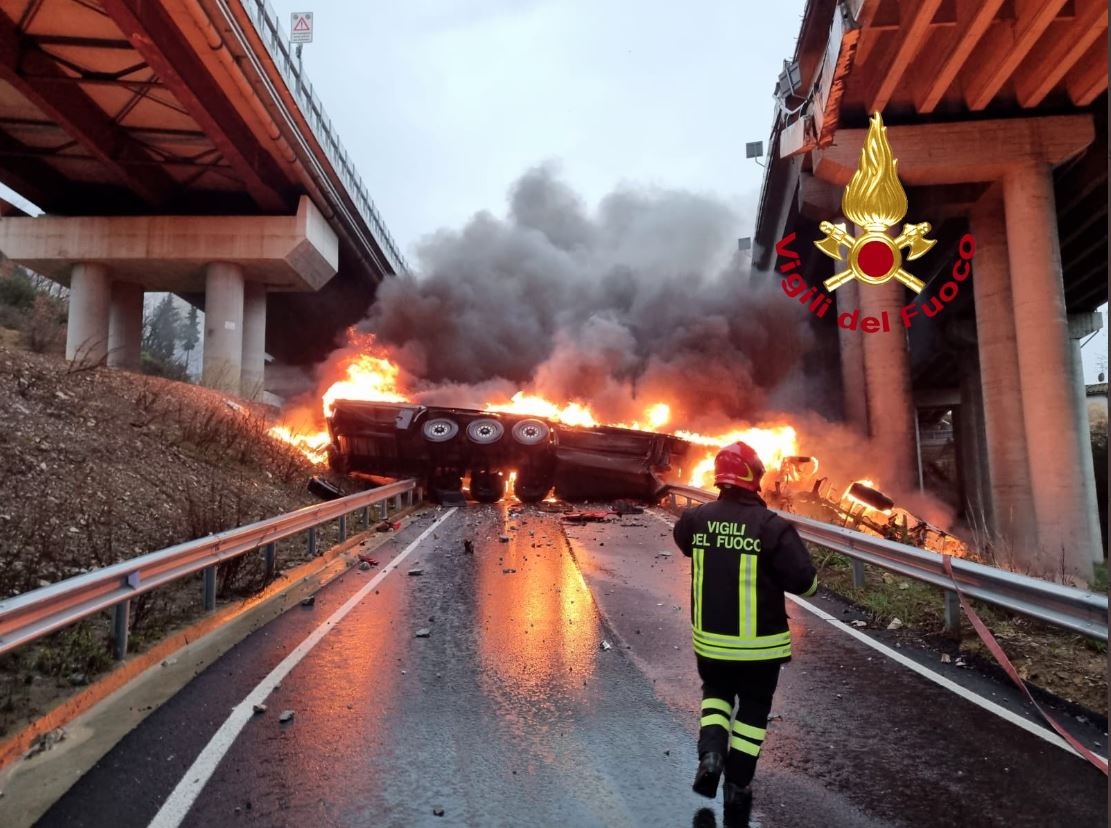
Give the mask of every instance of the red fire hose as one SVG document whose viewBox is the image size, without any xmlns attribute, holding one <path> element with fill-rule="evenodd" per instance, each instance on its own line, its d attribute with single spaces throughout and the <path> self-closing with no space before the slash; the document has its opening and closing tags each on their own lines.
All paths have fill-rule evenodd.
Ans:
<svg viewBox="0 0 1111 828">
<path fill-rule="evenodd" d="M 949 555 L 944 555 L 943 562 L 945 572 L 950 577 L 963 609 L 980 638 L 1008 675 L 1042 717 L 1075 751 L 1107 776 L 1108 772 L 1108 762 L 1087 749 L 1040 706 L 995 638 L 967 601 L 954 576 Z"/>
</svg>

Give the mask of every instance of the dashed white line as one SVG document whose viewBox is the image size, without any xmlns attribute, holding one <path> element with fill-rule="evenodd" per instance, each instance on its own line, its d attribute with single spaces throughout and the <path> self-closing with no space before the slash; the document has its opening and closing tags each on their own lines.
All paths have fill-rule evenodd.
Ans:
<svg viewBox="0 0 1111 828">
<path fill-rule="evenodd" d="M 903 666 L 980 707 L 1042 739 L 1076 756 L 1080 756 L 1068 743 L 1054 732 L 1038 725 L 1026 718 L 976 693 L 875 639 L 846 624 L 805 599 L 786 593 L 787 598 L 838 629 Z M 650 514 L 669 525 L 673 524 L 672 520 L 654 510 L 649 510 Z M 1097 755 L 1106 762 L 1106 757 Z"/>
<path fill-rule="evenodd" d="M 453 506 L 434 522 L 388 564 L 311 633 L 270 672 L 232 711 L 226 720 L 201 752 L 150 823 L 151 828 L 178 828 L 209 779 L 246 724 L 253 716 L 253 705 L 262 703 L 283 679 L 322 639 L 337 624 L 353 609 L 430 534 L 457 510 Z"/>
</svg>

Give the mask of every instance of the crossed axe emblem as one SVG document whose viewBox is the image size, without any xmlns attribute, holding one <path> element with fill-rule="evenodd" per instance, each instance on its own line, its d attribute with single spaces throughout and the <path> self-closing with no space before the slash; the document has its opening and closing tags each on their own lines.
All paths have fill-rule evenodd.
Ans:
<svg viewBox="0 0 1111 828">
<path fill-rule="evenodd" d="M 936 240 L 925 238 L 931 229 L 930 223 L 904 224 L 902 234 L 893 240 L 879 228 L 873 227 L 859 237 L 852 236 L 845 225 L 822 221 L 819 228 L 826 235 L 823 239 L 814 242 L 815 246 L 832 259 L 843 261 L 841 247 L 848 247 L 848 268 L 824 281 L 826 290 L 833 291 L 855 277 L 868 284 L 881 285 L 893 277 L 917 294 L 925 287 L 924 282 L 902 268 L 902 248 L 910 248 L 905 260 L 914 260 L 925 254 L 936 244 Z"/>
</svg>

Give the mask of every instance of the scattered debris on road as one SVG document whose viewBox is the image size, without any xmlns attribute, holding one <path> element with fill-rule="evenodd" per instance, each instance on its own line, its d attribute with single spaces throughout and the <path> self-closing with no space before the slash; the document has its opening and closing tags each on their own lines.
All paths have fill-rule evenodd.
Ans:
<svg viewBox="0 0 1111 828">
<path fill-rule="evenodd" d="M 903 623 L 900 619 L 896 617 L 888 624 L 887 629 L 890 630 L 897 630 L 903 627 Z"/>
<path fill-rule="evenodd" d="M 625 499 L 620 499 L 613 502 L 611 508 L 613 513 L 620 516 L 629 515 L 636 515 L 644 513 L 644 508 L 633 501 Z"/>
<path fill-rule="evenodd" d="M 430 628 L 420 628 L 415 632 L 415 637 L 420 638 L 429 638 L 431 633 Z"/>
<path fill-rule="evenodd" d="M 359 569 L 362 571 L 368 571 L 371 569 L 371 565 L 368 561 L 362 560 L 359 565 Z"/>
<path fill-rule="evenodd" d="M 608 640 L 603 640 L 600 645 L 600 649 L 603 651 L 607 651 L 613 648 L 611 644 Z"/>
<path fill-rule="evenodd" d="M 614 512 L 600 512 L 602 511 L 584 512 L 570 512 L 563 515 L 562 519 L 571 523 L 581 524 L 589 522 L 604 522 L 615 514 Z"/>
<path fill-rule="evenodd" d="M 850 620 L 850 625 L 855 628 L 863 628 L 867 626 L 867 622 L 863 620 Z"/>
<path fill-rule="evenodd" d="M 508 543 L 509 539 L 508 535 L 504 534 L 500 534 L 502 535 L 499 535 L 499 542 L 502 543 Z"/>
<path fill-rule="evenodd" d="M 287 709 L 282 712 L 279 717 L 279 723 L 288 723 L 293 719 L 295 714 L 293 710 Z"/>
<path fill-rule="evenodd" d="M 433 808 L 433 815 L 439 817 L 443 817 L 445 813 L 445 808 L 438 806 Z"/>
<path fill-rule="evenodd" d="M 299 604 L 303 607 L 313 607 L 315 603 L 315 595 L 304 598 Z"/>
<path fill-rule="evenodd" d="M 408 571 L 408 576 L 419 576 L 423 575 L 424 570 L 421 568 L 413 568 Z"/>
<path fill-rule="evenodd" d="M 946 653 L 942 653 L 940 658 L 941 662 L 947 664 L 952 662 L 952 659 L 950 655 Z"/>
<path fill-rule="evenodd" d="M 468 539 L 464 541 L 464 552 L 467 554 L 474 554 L 474 548 L 473 541 Z"/>
<path fill-rule="evenodd" d="M 265 713 L 268 709 L 266 704 L 253 704 L 253 715 L 259 715 Z"/>
<path fill-rule="evenodd" d="M 378 566 L 378 561 L 372 557 L 363 553 L 358 556 L 359 561 L 367 564 L 372 567 L 374 566 Z"/>
<path fill-rule="evenodd" d="M 517 570 L 514 568 L 509 568 L 507 567 L 502 570 L 503 574 L 507 574 L 516 573 Z"/>
<path fill-rule="evenodd" d="M 39 735 L 34 741 L 25 758 L 29 759 L 51 749 L 57 744 L 65 740 L 66 736 L 66 732 L 64 728 L 58 728 Z"/>
</svg>

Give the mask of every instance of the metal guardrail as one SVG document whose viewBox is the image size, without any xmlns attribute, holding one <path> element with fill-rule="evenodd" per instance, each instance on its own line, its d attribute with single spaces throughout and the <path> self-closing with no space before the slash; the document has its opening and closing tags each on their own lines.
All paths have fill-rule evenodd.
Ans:
<svg viewBox="0 0 1111 828">
<path fill-rule="evenodd" d="M 258 550 L 263 551 L 267 581 L 274 573 L 277 541 L 306 531 L 309 553 L 316 554 L 316 527 L 338 519 L 340 540 L 347 537 L 347 515 L 362 509 L 367 530 L 373 519 L 389 516 L 391 504 L 396 512 L 423 500 L 423 490 L 415 480 L 408 479 L 181 544 L 105 567 L 0 601 L 0 655 L 100 611 L 114 609 L 114 650 L 118 660 L 126 655 L 130 601 L 140 595 L 202 571 L 205 611 L 216 608 L 216 566 L 228 560 Z"/>
<path fill-rule="evenodd" d="M 954 557 L 951 562 L 955 579 L 965 595 L 1102 641 L 1108 639 L 1108 599 L 1106 595 L 1094 593 Z M 943 555 L 786 512 L 776 510 L 778 514 L 793 524 L 803 539 L 825 546 L 851 558 L 854 570 L 854 585 L 864 586 L 864 563 L 871 564 L 900 575 L 933 585 L 945 591 L 946 628 L 955 629 L 959 626 L 960 609 L 953 583 L 943 570 Z M 680 498 L 690 503 L 702 503 L 718 499 L 715 493 L 693 487 L 674 485 L 668 488 L 667 497 L 673 507 L 678 508 Z"/>
<path fill-rule="evenodd" d="M 242 4 L 299 107 L 302 114 L 346 187 L 362 218 L 374 232 L 381 248 L 398 274 L 408 270 L 408 266 L 395 241 L 384 223 L 348 153 L 338 138 L 338 134 L 300 63 L 291 54 L 291 48 L 276 13 L 266 0 L 241 0 Z"/>
</svg>

